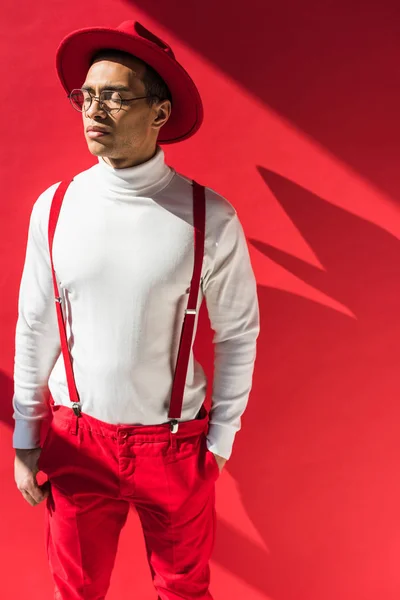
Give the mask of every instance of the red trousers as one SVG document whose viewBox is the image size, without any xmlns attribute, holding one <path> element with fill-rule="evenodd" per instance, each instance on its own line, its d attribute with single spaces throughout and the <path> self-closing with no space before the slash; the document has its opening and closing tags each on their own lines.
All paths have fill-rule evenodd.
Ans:
<svg viewBox="0 0 400 600">
<path fill-rule="evenodd" d="M 178 433 L 172 433 L 169 424 L 154 426 L 121 426 L 108 424 L 83 414 L 78 419 L 70 408 L 54 406 L 53 419 L 40 456 L 39 467 L 49 478 L 51 489 L 46 508 L 46 532 L 48 559 L 56 587 L 55 598 L 61 600 L 101 600 L 106 597 L 117 549 L 120 532 L 125 523 L 131 503 L 136 509 L 142 524 L 150 569 L 159 600 L 171 600 L 212 599 L 209 589 L 209 561 L 213 546 L 215 533 L 215 482 L 220 472 L 214 456 L 206 447 L 208 417 L 203 408 L 199 419 L 179 424 Z"/>
</svg>

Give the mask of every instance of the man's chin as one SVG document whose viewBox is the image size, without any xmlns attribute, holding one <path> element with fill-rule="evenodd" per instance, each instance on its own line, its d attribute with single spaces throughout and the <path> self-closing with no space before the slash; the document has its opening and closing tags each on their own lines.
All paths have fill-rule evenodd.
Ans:
<svg viewBox="0 0 400 600">
<path fill-rule="evenodd" d="M 94 140 L 87 140 L 87 142 L 88 148 L 91 153 L 96 156 L 105 156 L 109 155 L 112 151 L 111 148 L 100 141 Z"/>
</svg>

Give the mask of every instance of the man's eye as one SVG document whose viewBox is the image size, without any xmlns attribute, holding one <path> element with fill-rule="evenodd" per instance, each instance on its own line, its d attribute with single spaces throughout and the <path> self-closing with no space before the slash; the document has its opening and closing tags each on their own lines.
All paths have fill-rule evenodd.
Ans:
<svg viewBox="0 0 400 600">
<path fill-rule="evenodd" d="M 120 97 L 118 93 L 113 91 L 105 91 L 107 92 L 103 92 L 103 94 L 104 100 L 108 100 L 119 101 Z"/>
</svg>

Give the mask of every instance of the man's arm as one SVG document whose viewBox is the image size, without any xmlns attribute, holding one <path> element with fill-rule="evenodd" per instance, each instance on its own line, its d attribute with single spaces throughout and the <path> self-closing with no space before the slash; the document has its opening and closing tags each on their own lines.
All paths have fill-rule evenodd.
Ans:
<svg viewBox="0 0 400 600">
<path fill-rule="evenodd" d="M 15 425 L 13 439 L 13 446 L 16 450 L 15 469 L 15 477 L 17 485 L 25 498 L 32 504 L 38 503 L 45 497 L 36 482 L 37 462 L 40 452 L 40 433 L 41 423 L 48 415 L 49 410 L 48 399 L 48 379 L 60 351 L 60 344 L 55 306 L 47 237 L 48 212 L 55 187 L 54 185 L 41 195 L 33 207 L 30 220 L 25 260 L 19 293 L 18 314 L 15 338 L 14 381 L 14 391 L 13 402 Z"/>
<path fill-rule="evenodd" d="M 216 456 L 220 466 L 230 457 L 235 435 L 241 425 L 241 417 L 246 407 L 251 388 L 256 352 L 256 342 L 259 332 L 259 312 L 256 283 L 250 260 L 247 244 L 242 226 L 232 206 L 231 212 L 215 244 L 216 248 L 213 263 L 202 284 L 211 325 L 214 332 L 215 364 L 210 425 L 208 436 L 208 447 Z"/>
</svg>

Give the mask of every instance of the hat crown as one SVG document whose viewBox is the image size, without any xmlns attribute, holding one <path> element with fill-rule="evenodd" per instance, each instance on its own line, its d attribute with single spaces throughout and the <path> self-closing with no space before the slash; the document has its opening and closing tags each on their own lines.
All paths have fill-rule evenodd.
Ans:
<svg viewBox="0 0 400 600">
<path fill-rule="evenodd" d="M 174 59 L 176 58 L 170 46 L 160 38 L 146 28 L 140 23 L 131 19 L 120 24 L 117 28 L 118 30 L 136 37 L 139 36 L 149 41 L 153 44 L 157 46 L 164 51 Z"/>
</svg>

